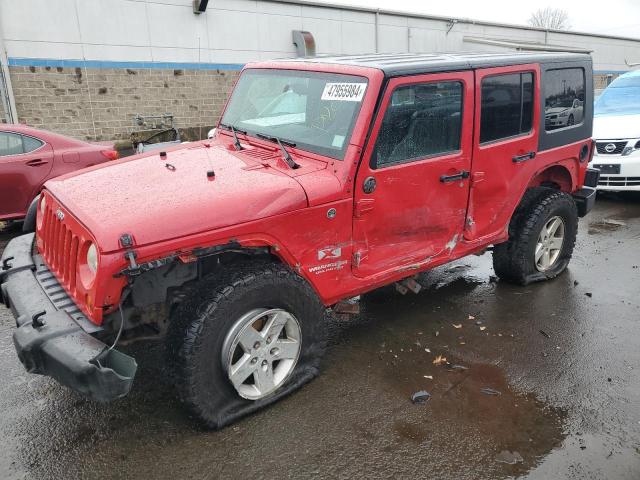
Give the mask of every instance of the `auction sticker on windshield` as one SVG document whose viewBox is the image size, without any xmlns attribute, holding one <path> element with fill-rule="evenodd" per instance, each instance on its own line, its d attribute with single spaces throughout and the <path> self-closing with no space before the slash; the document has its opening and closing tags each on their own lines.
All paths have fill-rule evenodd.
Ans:
<svg viewBox="0 0 640 480">
<path fill-rule="evenodd" d="M 360 102 L 364 95 L 367 85 L 366 83 L 326 83 L 321 99 L 322 101 L 351 101 Z"/>
</svg>

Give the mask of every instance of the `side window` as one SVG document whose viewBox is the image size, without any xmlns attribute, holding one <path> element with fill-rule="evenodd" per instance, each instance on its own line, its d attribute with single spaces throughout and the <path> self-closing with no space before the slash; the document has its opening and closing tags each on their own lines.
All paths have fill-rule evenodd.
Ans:
<svg viewBox="0 0 640 480">
<path fill-rule="evenodd" d="M 547 71 L 544 76 L 545 106 L 545 130 L 550 131 L 562 128 L 580 125 L 584 119 L 585 77 L 583 68 L 568 68 Z"/>
<path fill-rule="evenodd" d="M 429 83 L 401 86 L 394 90 L 380 129 L 373 155 L 372 167 L 377 168 L 435 155 L 458 151 L 460 149 L 462 117 L 462 83 L 457 81 Z"/>
<path fill-rule="evenodd" d="M 27 136 L 23 136 L 23 143 L 24 153 L 29 153 L 41 147 L 44 143 L 38 139 L 31 137 Z"/>
<path fill-rule="evenodd" d="M 0 156 L 4 156 L 20 154 L 24 153 L 22 139 L 21 135 L 5 132 L 0 132 Z"/>
<path fill-rule="evenodd" d="M 481 93 L 481 103 L 480 142 L 483 143 L 527 133 L 531 130 L 533 117 L 533 73 L 514 73 L 487 77 L 482 80 Z"/>
</svg>

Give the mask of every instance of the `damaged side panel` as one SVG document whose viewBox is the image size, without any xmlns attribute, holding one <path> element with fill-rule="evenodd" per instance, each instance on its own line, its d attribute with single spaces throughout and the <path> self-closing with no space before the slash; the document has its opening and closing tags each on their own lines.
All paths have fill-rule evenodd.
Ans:
<svg viewBox="0 0 640 480">
<path fill-rule="evenodd" d="M 357 175 L 354 199 L 356 206 L 367 205 L 366 209 L 360 208 L 352 226 L 355 249 L 359 261 L 353 268 L 355 276 L 363 279 L 389 271 L 399 272 L 423 268 L 444 257 L 449 258 L 458 244 L 465 227 L 469 194 L 474 113 L 474 73 L 469 71 L 396 78 L 390 80 L 371 134 L 371 140 L 365 149 L 364 158 Z"/>
</svg>

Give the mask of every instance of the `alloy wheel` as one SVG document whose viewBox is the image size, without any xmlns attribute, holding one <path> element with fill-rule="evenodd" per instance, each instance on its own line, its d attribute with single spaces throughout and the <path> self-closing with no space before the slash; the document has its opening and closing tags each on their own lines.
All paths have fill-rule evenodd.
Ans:
<svg viewBox="0 0 640 480">
<path fill-rule="evenodd" d="M 240 396 L 250 400 L 259 400 L 271 394 L 284 384 L 297 364 L 301 348 L 301 331 L 299 321 L 290 313 L 281 309 L 268 309 L 264 308 L 250 311 L 239 319 L 233 326 L 225 338 L 222 351 L 222 361 L 229 379 Z"/>
<path fill-rule="evenodd" d="M 540 233 L 536 244 L 535 255 L 535 263 L 538 271 L 546 271 L 552 268 L 556 263 L 562 250 L 565 234 L 565 224 L 561 217 L 555 216 L 547 220 Z"/>
</svg>

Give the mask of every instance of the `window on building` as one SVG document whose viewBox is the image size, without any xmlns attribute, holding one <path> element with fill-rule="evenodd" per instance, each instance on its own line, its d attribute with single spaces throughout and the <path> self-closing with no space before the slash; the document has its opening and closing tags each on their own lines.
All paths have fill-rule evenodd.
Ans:
<svg viewBox="0 0 640 480">
<path fill-rule="evenodd" d="M 584 119 L 585 81 L 584 69 L 580 68 L 568 68 L 564 69 L 549 70 L 545 73 L 544 80 L 545 104 L 545 130 L 550 131 L 580 125 Z"/>
<path fill-rule="evenodd" d="M 24 153 L 22 139 L 21 135 L 5 132 L 0 132 L 0 156 L 4 156 L 20 154 Z"/>
<path fill-rule="evenodd" d="M 440 154 L 454 152 L 460 149 L 462 117 L 462 82 L 425 83 L 398 87 L 393 93 L 381 125 L 373 155 L 375 160 L 372 164 L 378 168 Z"/>
<path fill-rule="evenodd" d="M 514 73 L 487 77 L 482 80 L 481 95 L 481 110 L 480 143 L 489 142 L 518 135 L 529 132 L 532 128 L 533 110 L 533 73 Z"/>
<path fill-rule="evenodd" d="M 38 139 L 31 137 L 27 136 L 23 136 L 23 143 L 24 153 L 29 153 L 41 147 L 45 143 Z"/>
</svg>

